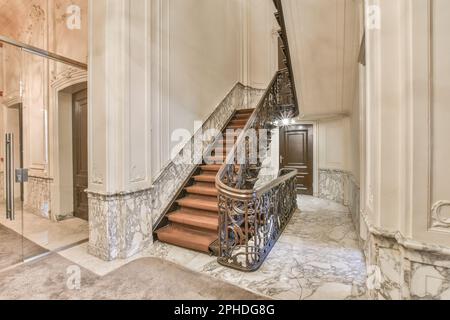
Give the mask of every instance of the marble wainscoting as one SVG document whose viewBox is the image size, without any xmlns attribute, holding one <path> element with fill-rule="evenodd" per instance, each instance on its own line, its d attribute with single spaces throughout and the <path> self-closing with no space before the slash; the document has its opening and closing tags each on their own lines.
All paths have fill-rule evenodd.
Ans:
<svg viewBox="0 0 450 320">
<path fill-rule="evenodd" d="M 362 232 L 364 249 L 368 271 L 368 293 L 370 298 L 382 300 L 438 299 L 450 300 L 450 248 L 429 245 L 405 238 L 399 233 L 392 233 L 370 226 L 367 217 L 363 214 Z"/>
<path fill-rule="evenodd" d="M 196 140 L 203 141 L 203 151 L 209 149 L 214 142 L 215 136 L 209 136 L 205 139 L 201 139 L 201 136 L 208 135 L 208 132 L 221 131 L 233 114 L 235 110 L 256 108 L 257 105 L 265 91 L 247 87 L 238 82 L 204 123 L 202 127 L 181 150 L 177 157 L 167 164 L 158 176 L 153 185 L 154 191 L 152 217 L 154 228 L 180 189 L 182 185 L 195 170 L 198 165 L 187 163 L 184 160 L 186 156 L 189 157 L 196 152 L 195 144 Z M 201 159 L 197 153 L 193 156 L 201 163 Z"/>
<path fill-rule="evenodd" d="M 360 187 L 358 182 L 352 173 L 348 171 L 332 169 L 319 169 L 319 198 L 325 199 L 339 203 L 349 207 L 355 227 L 359 235 L 360 227 Z"/>
<path fill-rule="evenodd" d="M 88 252 L 93 255 L 103 260 L 110 261 L 117 259 L 126 259 L 140 252 L 153 242 L 152 231 L 186 180 L 198 166 L 191 161 L 192 154 L 201 164 L 201 157 L 204 153 L 198 153 L 195 143 L 197 141 L 203 141 L 203 150 L 209 149 L 217 136 L 208 134 L 214 129 L 220 131 L 226 124 L 236 109 L 255 108 L 264 91 L 250 88 L 238 83 L 234 87 L 204 123 L 202 127 L 181 150 L 175 159 L 166 165 L 154 182 L 151 189 L 147 190 L 110 195 L 100 194 L 88 192 L 89 200 L 89 226 L 90 232 Z M 190 158 L 186 162 L 186 156 Z M 201 138 L 207 136 L 206 140 Z"/>
<path fill-rule="evenodd" d="M 24 209 L 27 211 L 47 219 L 51 219 L 51 195 L 50 193 L 52 180 L 53 179 L 49 178 L 30 176 L 28 181 L 25 185 L 25 194 Z"/>
<path fill-rule="evenodd" d="M 126 259 L 138 253 L 147 247 L 152 243 L 152 222 L 151 213 L 152 195 L 153 189 L 148 190 L 110 195 L 92 193 L 88 192 L 89 202 L 89 241 L 88 252 L 93 255 L 105 261 L 111 261 L 117 259 Z"/>
</svg>

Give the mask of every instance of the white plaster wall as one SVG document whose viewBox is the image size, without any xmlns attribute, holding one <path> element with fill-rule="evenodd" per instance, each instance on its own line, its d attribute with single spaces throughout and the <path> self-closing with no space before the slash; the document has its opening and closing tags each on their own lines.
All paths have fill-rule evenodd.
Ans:
<svg viewBox="0 0 450 320">
<path fill-rule="evenodd" d="M 152 38 L 151 42 L 152 66 L 152 79 L 150 90 L 152 98 L 152 177 L 156 178 L 158 174 L 170 159 L 171 149 L 180 142 L 170 140 L 175 129 L 187 129 L 190 133 L 194 133 L 194 121 L 204 121 L 237 82 L 260 88 L 266 88 L 275 73 L 277 64 L 277 40 L 273 2 L 269 0 L 152 0 Z"/>
<path fill-rule="evenodd" d="M 350 118 L 346 117 L 344 118 L 340 118 L 327 120 L 323 120 L 318 123 L 319 131 L 318 129 L 319 167 L 321 169 L 349 170 L 350 166 L 349 154 L 351 149 L 350 146 Z"/>
</svg>

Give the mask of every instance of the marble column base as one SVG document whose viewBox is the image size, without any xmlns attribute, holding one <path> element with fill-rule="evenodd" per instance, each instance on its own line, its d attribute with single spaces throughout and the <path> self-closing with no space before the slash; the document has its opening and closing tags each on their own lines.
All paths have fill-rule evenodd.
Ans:
<svg viewBox="0 0 450 320">
<path fill-rule="evenodd" d="M 5 181 L 4 173 L 2 172 L 0 172 L 0 202 L 4 200 L 5 198 L 5 183 L 4 179 Z"/>
<path fill-rule="evenodd" d="M 369 227 L 366 219 L 362 225 L 363 245 L 367 263 L 368 273 L 368 290 L 370 298 L 381 300 L 437 299 L 450 300 L 450 248 L 432 246 L 404 238 L 399 234 L 392 234 Z"/>
<path fill-rule="evenodd" d="M 152 189 L 147 190 L 113 195 L 107 195 L 92 193 L 88 193 L 89 199 L 89 244 L 88 249 L 89 253 L 105 261 L 111 261 L 117 259 L 126 259 L 138 253 L 146 248 L 153 242 L 151 213 L 152 209 Z"/>
<path fill-rule="evenodd" d="M 346 206 L 350 209 L 355 227 L 359 235 L 360 227 L 360 188 L 359 184 L 352 173 L 348 171 L 332 169 L 319 169 L 319 192 L 318 197 L 322 199 L 333 201 Z"/>
</svg>

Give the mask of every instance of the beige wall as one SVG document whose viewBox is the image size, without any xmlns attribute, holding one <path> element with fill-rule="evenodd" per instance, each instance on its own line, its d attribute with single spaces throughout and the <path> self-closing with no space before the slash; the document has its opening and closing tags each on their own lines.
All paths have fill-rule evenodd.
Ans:
<svg viewBox="0 0 450 320">
<path fill-rule="evenodd" d="M 447 159 L 450 154 L 447 139 L 450 135 L 448 123 L 450 119 L 448 104 L 449 99 L 450 67 L 448 60 L 450 49 L 448 39 L 450 3 L 445 0 L 424 1 L 414 0 L 395 3 L 388 1 L 380 1 L 380 7 L 383 13 L 380 29 L 369 30 L 367 42 L 368 61 L 367 70 L 367 105 L 365 117 L 365 140 L 363 209 L 373 224 L 391 231 L 399 231 L 405 236 L 415 240 L 438 245 L 450 245 L 450 212 L 448 203 L 450 199 L 450 173 Z"/>
<path fill-rule="evenodd" d="M 277 65 L 277 39 L 273 2 L 269 0 L 168 0 L 164 1 L 152 0 L 152 38 L 151 43 L 153 79 L 150 90 L 152 97 L 152 176 L 155 177 L 170 159 L 171 148 L 180 142 L 171 140 L 172 132 L 177 129 L 187 129 L 192 133 L 194 129 L 194 121 L 204 121 L 237 82 L 259 88 L 266 88 L 275 73 Z"/>
</svg>

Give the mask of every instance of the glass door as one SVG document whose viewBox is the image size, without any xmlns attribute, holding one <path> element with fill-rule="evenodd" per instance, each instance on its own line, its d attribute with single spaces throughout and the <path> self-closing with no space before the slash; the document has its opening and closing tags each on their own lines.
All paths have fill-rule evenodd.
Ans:
<svg viewBox="0 0 450 320">
<path fill-rule="evenodd" d="M 0 158 L 0 270 L 7 268 L 24 261 L 24 249 L 27 245 L 23 237 L 23 185 L 21 181 L 23 164 L 22 123 L 22 68 L 21 49 L 7 44 L 0 43 Z"/>
</svg>

